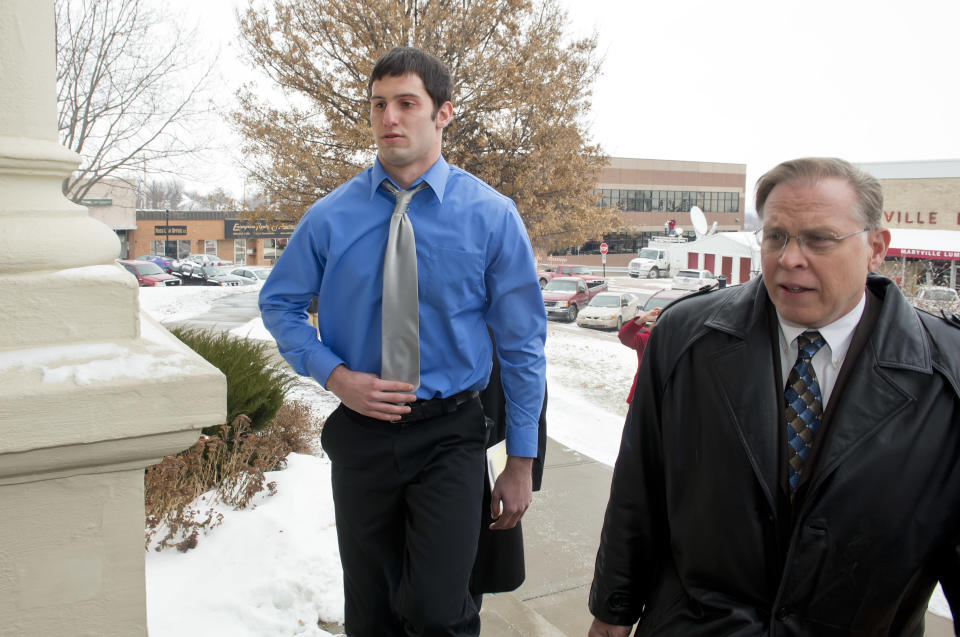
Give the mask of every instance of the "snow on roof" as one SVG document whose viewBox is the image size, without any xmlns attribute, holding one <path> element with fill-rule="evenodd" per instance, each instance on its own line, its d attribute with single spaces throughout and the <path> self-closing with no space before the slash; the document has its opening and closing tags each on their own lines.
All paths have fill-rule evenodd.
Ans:
<svg viewBox="0 0 960 637">
<path fill-rule="evenodd" d="M 686 244 L 686 249 L 691 252 L 702 252 L 707 249 L 717 251 L 716 244 L 724 245 L 728 246 L 728 250 L 735 251 L 738 255 L 747 256 L 752 256 L 759 251 L 759 245 L 753 232 L 720 232 L 715 234 L 705 236 L 693 242 Z"/>
<path fill-rule="evenodd" d="M 960 231 L 949 230 L 911 229 L 894 228 L 890 229 L 891 237 L 891 243 L 886 256 L 895 257 L 907 257 L 960 261 Z"/>
</svg>

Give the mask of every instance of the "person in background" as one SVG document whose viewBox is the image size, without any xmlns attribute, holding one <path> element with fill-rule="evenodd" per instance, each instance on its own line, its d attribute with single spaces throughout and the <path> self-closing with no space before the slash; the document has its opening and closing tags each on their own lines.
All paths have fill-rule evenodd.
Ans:
<svg viewBox="0 0 960 637">
<path fill-rule="evenodd" d="M 640 366 L 643 357 L 643 353 L 651 332 L 662 308 L 655 308 L 637 316 L 622 326 L 618 333 L 618 337 L 621 343 L 637 352 L 638 366 L 630 391 L 626 400 L 628 404 L 632 402 Z"/>
<path fill-rule="evenodd" d="M 532 472 L 544 387 L 546 318 L 529 239 L 514 203 L 477 178 L 446 163 L 441 154 L 443 130 L 453 118 L 451 73 L 437 58 L 413 48 L 396 47 L 375 62 L 368 83 L 369 115 L 378 154 L 373 165 L 313 204 L 301 220 L 260 293 L 261 314 L 282 355 L 297 373 L 311 376 L 342 401 L 324 424 L 321 442 L 329 458 L 345 596 L 345 632 L 352 637 L 395 635 L 476 636 L 480 630 L 478 611 L 468 587 L 477 548 L 484 480 L 487 429 L 478 394 L 487 385 L 494 356 L 488 329 L 495 335 L 505 397 L 507 464 L 490 495 L 499 513 L 494 529 L 514 528 L 532 501 Z M 313 296 L 319 297 L 318 337 L 305 312 Z"/>
<path fill-rule="evenodd" d="M 883 261 L 891 236 L 882 226 L 883 197 L 879 181 L 845 161 L 826 157 L 786 161 L 759 178 L 755 204 L 763 225 L 760 237 L 762 276 L 738 286 L 678 299 L 663 310 L 646 348 L 614 472 L 589 599 L 592 637 L 626 636 L 639 620 L 636 635 L 923 636 L 926 604 L 938 580 L 956 617 L 960 610 L 960 330 L 948 320 L 913 309 L 890 279 L 872 274 Z"/>
</svg>

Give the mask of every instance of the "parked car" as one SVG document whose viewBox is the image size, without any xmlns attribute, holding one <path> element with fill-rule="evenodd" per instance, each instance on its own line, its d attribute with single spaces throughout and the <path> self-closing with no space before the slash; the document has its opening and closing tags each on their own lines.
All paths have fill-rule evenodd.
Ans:
<svg viewBox="0 0 960 637">
<path fill-rule="evenodd" d="M 583 327 L 596 327 L 620 329 L 622 325 L 635 317 L 638 311 L 639 299 L 630 293 L 605 292 L 596 295 L 584 309 L 579 312 L 576 321 L 577 325 Z"/>
<path fill-rule="evenodd" d="M 642 312 L 646 312 L 656 308 L 661 308 L 665 307 L 675 300 L 691 294 L 695 291 L 693 290 L 664 289 L 655 293 L 649 297 L 643 306 Z"/>
<path fill-rule="evenodd" d="M 608 288 L 607 281 L 597 278 L 589 280 L 572 277 L 559 277 L 550 280 L 542 292 L 544 304 L 548 318 L 561 318 L 571 323 L 576 320 L 579 308 L 586 306 L 593 297 L 602 292 L 606 292 Z"/>
<path fill-rule="evenodd" d="M 571 277 L 582 278 L 586 280 L 596 278 L 589 267 L 584 265 L 574 265 L 562 264 L 553 266 L 543 266 L 538 269 L 538 276 L 541 289 L 544 289 L 549 281 L 558 277 Z"/>
<path fill-rule="evenodd" d="M 236 286 L 243 285 L 243 278 L 228 274 L 218 266 L 213 264 L 201 265 L 193 262 L 183 261 L 178 274 L 185 284 L 224 286 Z"/>
<path fill-rule="evenodd" d="M 922 310 L 938 315 L 943 311 L 950 313 L 956 313 L 960 312 L 960 297 L 955 289 L 949 287 L 933 286 L 921 286 L 913 300 L 913 305 Z"/>
<path fill-rule="evenodd" d="M 177 286 L 182 284 L 180 279 L 165 272 L 157 265 L 153 262 L 138 260 L 116 260 L 119 264 L 136 277 L 138 284 L 142 287 L 154 287 Z"/>
<path fill-rule="evenodd" d="M 222 259 L 217 255 L 203 254 L 194 254 L 188 256 L 181 260 L 181 263 L 189 262 L 201 265 L 232 266 L 233 262 L 228 260 Z"/>
<path fill-rule="evenodd" d="M 177 259 L 160 255 L 151 254 L 147 254 L 136 257 L 135 261 L 147 261 L 155 264 L 168 274 L 170 274 L 179 267 L 179 263 Z"/>
<path fill-rule="evenodd" d="M 689 269 L 679 270 L 672 280 L 672 288 L 684 290 L 698 290 L 705 286 L 710 287 L 717 287 L 719 284 L 717 277 L 709 270 Z"/>
<path fill-rule="evenodd" d="M 230 274 L 237 276 L 243 279 L 245 284 L 253 285 L 254 284 L 261 284 L 265 281 L 273 268 L 266 266 L 242 266 L 231 270 Z"/>
</svg>

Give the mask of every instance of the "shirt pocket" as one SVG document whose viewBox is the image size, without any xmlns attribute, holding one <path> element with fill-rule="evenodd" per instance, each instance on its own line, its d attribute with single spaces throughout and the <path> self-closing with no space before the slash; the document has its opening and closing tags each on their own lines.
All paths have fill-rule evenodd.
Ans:
<svg viewBox="0 0 960 637">
<path fill-rule="evenodd" d="M 439 312 L 456 312 L 474 310 L 482 307 L 485 302 L 483 254 L 453 249 L 430 246 L 420 254 L 419 273 L 419 302 L 429 304 Z"/>
</svg>

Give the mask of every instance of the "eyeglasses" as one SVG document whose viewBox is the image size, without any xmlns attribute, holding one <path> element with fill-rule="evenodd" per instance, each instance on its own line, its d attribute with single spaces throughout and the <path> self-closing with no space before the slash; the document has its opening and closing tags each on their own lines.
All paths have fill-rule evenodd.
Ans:
<svg viewBox="0 0 960 637">
<path fill-rule="evenodd" d="M 765 231 L 761 228 L 754 233 L 760 243 L 761 251 L 765 253 L 777 253 L 785 249 L 790 239 L 795 237 L 798 247 L 812 254 L 820 255 L 829 253 L 844 239 L 869 231 L 871 229 L 867 228 L 839 236 L 831 232 L 817 231 L 802 231 L 794 235 L 775 229 Z"/>
</svg>

